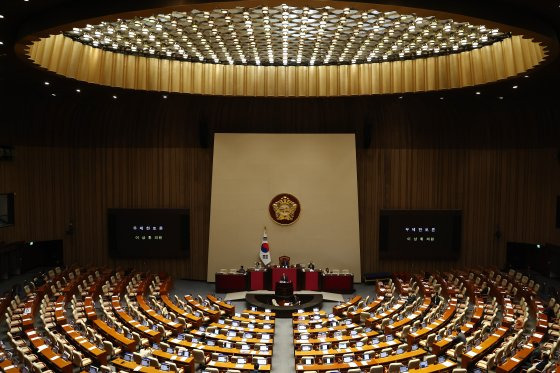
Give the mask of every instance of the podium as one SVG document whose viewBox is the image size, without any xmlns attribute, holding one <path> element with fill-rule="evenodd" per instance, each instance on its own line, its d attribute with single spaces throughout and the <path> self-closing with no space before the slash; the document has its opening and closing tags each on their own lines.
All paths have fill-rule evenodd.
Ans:
<svg viewBox="0 0 560 373">
<path fill-rule="evenodd" d="M 287 279 L 293 283 L 293 289 L 297 289 L 297 269 L 295 268 L 290 268 L 274 267 L 276 268 L 272 268 L 272 290 L 275 291 L 276 289 L 276 283 L 280 281 L 282 277 L 283 274 L 286 274 Z"/>
<path fill-rule="evenodd" d="M 293 283 L 290 281 L 280 281 L 275 284 L 275 296 L 281 298 L 289 298 L 293 297 L 293 294 L 294 290 Z"/>
</svg>

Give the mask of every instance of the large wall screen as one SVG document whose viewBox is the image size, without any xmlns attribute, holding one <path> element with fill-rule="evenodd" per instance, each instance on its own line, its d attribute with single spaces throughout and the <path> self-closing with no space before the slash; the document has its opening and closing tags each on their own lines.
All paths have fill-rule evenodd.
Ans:
<svg viewBox="0 0 560 373">
<path fill-rule="evenodd" d="M 189 210 L 183 209 L 108 209 L 108 238 L 109 256 L 117 258 L 168 258 L 189 256 Z"/>
<path fill-rule="evenodd" d="M 458 210 L 381 210 L 380 216 L 379 246 L 381 259 L 456 259 L 460 257 L 461 240 L 462 213 Z"/>
</svg>

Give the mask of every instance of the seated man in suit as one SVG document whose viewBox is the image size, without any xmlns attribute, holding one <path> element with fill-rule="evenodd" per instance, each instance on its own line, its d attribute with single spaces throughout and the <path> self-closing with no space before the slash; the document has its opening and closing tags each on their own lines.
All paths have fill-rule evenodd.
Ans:
<svg viewBox="0 0 560 373">
<path fill-rule="evenodd" d="M 288 268 L 290 265 L 290 257 L 288 256 L 284 256 L 284 255 L 279 257 L 279 261 L 280 267 L 284 268 Z"/>
<path fill-rule="evenodd" d="M 457 334 L 456 335 L 452 341 L 452 344 L 462 343 L 466 343 L 466 337 L 462 330 L 460 326 L 457 326 L 455 330 Z"/>
</svg>

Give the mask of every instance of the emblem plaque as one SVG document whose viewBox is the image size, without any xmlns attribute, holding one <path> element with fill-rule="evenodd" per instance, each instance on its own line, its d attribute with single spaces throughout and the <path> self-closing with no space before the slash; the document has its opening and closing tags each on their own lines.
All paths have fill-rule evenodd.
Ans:
<svg viewBox="0 0 560 373">
<path fill-rule="evenodd" d="M 271 218 L 277 223 L 281 225 L 290 225 L 297 221 L 299 217 L 301 210 L 301 206 L 299 201 L 296 197 L 292 195 L 287 193 L 283 193 L 278 195 L 273 198 L 269 204 L 269 213 Z"/>
</svg>

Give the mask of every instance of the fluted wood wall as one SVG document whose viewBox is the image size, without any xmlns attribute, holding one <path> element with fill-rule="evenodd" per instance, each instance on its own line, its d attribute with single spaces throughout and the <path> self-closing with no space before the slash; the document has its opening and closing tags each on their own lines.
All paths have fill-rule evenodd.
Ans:
<svg viewBox="0 0 560 373">
<path fill-rule="evenodd" d="M 151 95 L 118 100 L 73 98 L 16 104 L 16 112 L 30 113 L 24 120 L 20 116 L 6 123 L 3 142 L 16 145 L 14 162 L 0 162 L 0 192 L 16 192 L 16 223 L 14 227 L 0 229 L 0 241 L 64 239 L 65 262 L 113 266 L 120 265 L 168 272 L 179 277 L 204 280 L 206 276 L 212 161 L 212 148 L 200 146 L 207 138 L 205 130 L 261 132 L 357 132 L 357 156 L 362 272 L 420 269 L 444 269 L 450 266 L 504 264 L 506 241 L 560 243 L 560 230 L 554 228 L 556 196 L 560 194 L 560 164 L 556 139 L 560 138 L 558 110 L 543 104 L 539 107 L 515 103 L 505 107 L 486 105 L 477 109 L 463 102 L 430 104 L 422 99 L 415 103 L 360 100 L 274 101 L 213 99 L 180 97 L 167 100 Z M 380 208 L 443 209 L 462 209 L 464 219 L 462 256 L 458 262 L 378 260 L 378 221 Z M 191 256 L 183 260 L 109 260 L 106 248 L 106 209 L 114 207 L 133 208 L 165 207 L 191 209 Z M 70 221 L 74 221 L 74 233 L 65 232 Z M 282 253 L 280 247 L 271 247 L 276 256 Z"/>
</svg>

